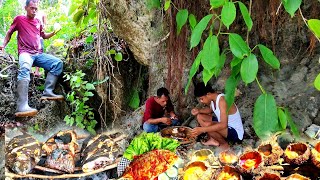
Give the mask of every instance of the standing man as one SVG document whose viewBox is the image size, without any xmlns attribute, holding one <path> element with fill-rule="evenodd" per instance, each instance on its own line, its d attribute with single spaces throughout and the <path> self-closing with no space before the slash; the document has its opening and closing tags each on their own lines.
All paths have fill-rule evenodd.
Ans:
<svg viewBox="0 0 320 180">
<path fill-rule="evenodd" d="M 41 99 L 56 100 L 62 100 L 65 98 L 61 95 L 57 95 L 53 93 L 58 77 L 62 73 L 63 67 L 63 62 L 59 59 L 53 56 L 48 54 L 42 53 L 40 42 L 40 37 L 47 39 L 55 35 L 59 30 L 50 33 L 46 33 L 43 31 L 43 27 L 39 20 L 35 18 L 36 14 L 38 10 L 38 0 L 26 0 L 26 4 L 25 9 L 27 14 L 25 15 L 16 16 L 7 33 L 2 46 L 0 46 L 0 50 L 3 50 L 9 42 L 14 31 L 18 31 L 17 39 L 18 39 L 19 70 L 18 75 L 17 92 L 18 96 L 17 103 L 17 109 L 15 115 L 17 117 L 35 116 L 38 111 L 28 105 L 28 90 L 30 78 L 30 71 L 33 64 L 36 66 L 44 68 L 48 72 L 47 77 L 45 83 L 45 88 Z"/>
<path fill-rule="evenodd" d="M 192 130 L 193 136 L 197 136 L 202 133 L 208 133 L 209 139 L 208 141 L 203 143 L 205 145 L 221 146 L 224 149 L 230 148 L 227 141 L 235 141 L 233 142 L 241 141 L 243 138 L 244 131 L 240 113 L 238 109 L 234 103 L 228 111 L 228 109 L 224 94 L 220 94 L 213 90 L 210 86 L 203 83 L 200 83 L 196 85 L 194 92 L 195 96 L 199 98 L 199 101 L 209 107 L 198 109 L 200 108 L 195 108 L 191 110 L 192 115 L 196 116 L 197 120 L 201 127 L 197 127 Z M 212 116 L 214 112 L 215 116 Z"/>
<path fill-rule="evenodd" d="M 174 112 L 174 109 L 169 96 L 169 92 L 166 88 L 162 87 L 157 90 L 157 96 L 153 96 L 147 99 L 145 107 L 145 110 L 143 118 L 143 127 L 144 131 L 149 132 L 158 132 L 160 129 L 170 125 L 178 125 L 179 123 L 177 117 Z"/>
</svg>

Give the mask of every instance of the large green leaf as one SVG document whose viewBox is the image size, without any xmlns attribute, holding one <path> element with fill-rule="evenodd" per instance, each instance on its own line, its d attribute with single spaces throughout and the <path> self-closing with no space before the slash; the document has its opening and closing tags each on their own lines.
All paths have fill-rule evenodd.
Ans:
<svg viewBox="0 0 320 180">
<path fill-rule="evenodd" d="M 278 108 L 278 115 L 281 127 L 283 128 L 281 129 L 286 129 L 287 125 L 287 117 L 284 111 L 280 108 Z"/>
<path fill-rule="evenodd" d="M 134 89 L 132 93 L 131 98 L 129 104 L 130 107 L 134 109 L 137 109 L 139 106 L 140 102 L 139 93 L 137 89 Z"/>
<path fill-rule="evenodd" d="M 205 85 L 208 83 L 208 82 L 212 77 L 214 73 L 214 69 L 211 70 L 203 69 L 202 75 L 203 77 L 203 81 Z"/>
<path fill-rule="evenodd" d="M 226 95 L 225 94 L 225 99 L 227 103 L 228 109 L 229 111 L 229 109 L 234 102 L 236 88 L 238 84 L 240 81 L 240 76 L 231 76 L 227 79 L 225 87 L 225 91 Z"/>
<path fill-rule="evenodd" d="M 179 10 L 176 16 L 177 30 L 178 34 L 179 34 L 184 24 L 187 22 L 188 18 L 188 10 L 186 9 L 182 9 L 184 10 Z"/>
<path fill-rule="evenodd" d="M 201 61 L 202 55 L 202 51 L 200 51 L 197 56 L 190 69 L 188 80 L 188 82 L 185 89 L 185 94 L 187 94 L 188 89 L 191 83 L 193 77 L 196 73 L 199 67 Z"/>
<path fill-rule="evenodd" d="M 279 124 L 277 110 L 277 108 L 275 100 L 273 96 L 269 94 L 261 94 L 255 103 L 254 107 L 253 122 L 253 127 L 258 137 L 262 138 L 267 136 L 274 132 L 281 130 Z"/>
<path fill-rule="evenodd" d="M 246 84 L 248 84 L 255 80 L 258 70 L 258 62 L 256 56 L 254 54 L 250 54 L 248 57 L 244 58 L 244 59 L 241 64 L 241 69 L 240 71 L 242 79 Z"/>
<path fill-rule="evenodd" d="M 229 36 L 229 42 L 230 48 L 232 52 L 234 55 L 235 56 L 241 59 L 245 58 L 244 57 L 244 56 L 248 56 L 250 52 L 250 49 L 248 45 L 242 38 L 240 35 L 234 33 L 230 33 Z"/>
<path fill-rule="evenodd" d="M 285 110 L 286 117 L 291 130 L 295 137 L 300 137 L 300 134 L 298 128 L 297 129 L 296 125 L 292 119 L 291 115 L 287 108 Z"/>
<path fill-rule="evenodd" d="M 210 70 L 214 68 L 219 60 L 219 51 L 220 51 L 219 47 L 218 40 L 217 36 L 213 35 L 214 36 L 209 36 L 206 40 L 203 47 L 203 56 L 201 59 L 201 63 L 204 68 L 205 69 Z"/>
<path fill-rule="evenodd" d="M 213 15 L 211 14 L 209 15 L 208 15 L 201 19 L 199 23 L 197 24 L 192 32 L 190 43 L 190 49 L 191 49 L 199 44 L 203 31 L 205 30 L 209 22 Z"/>
<path fill-rule="evenodd" d="M 189 19 L 188 17 L 189 21 L 189 23 L 192 31 L 194 29 L 197 23 L 196 17 L 192 14 L 189 14 Z"/>
<path fill-rule="evenodd" d="M 294 15 L 294 14 L 300 6 L 302 2 L 302 0 L 282 0 L 282 2 L 286 11 L 291 15 L 292 18 Z"/>
<path fill-rule="evenodd" d="M 225 4 L 225 0 L 210 0 L 210 4 L 212 8 L 217 8 L 223 6 Z"/>
<path fill-rule="evenodd" d="M 228 2 L 224 4 L 221 12 L 221 19 L 223 23 L 227 28 L 228 29 L 230 28 L 228 27 L 232 24 L 236 17 L 236 8 L 233 2 Z"/>
<path fill-rule="evenodd" d="M 239 6 L 241 13 L 248 28 L 248 31 L 251 31 L 253 25 L 253 21 L 252 21 L 251 17 L 247 8 L 242 2 L 238 1 Z"/>
<path fill-rule="evenodd" d="M 276 56 L 273 54 L 272 50 L 271 50 L 265 46 L 260 44 L 258 46 L 260 50 L 262 56 L 265 62 L 269 64 L 272 68 L 277 69 L 281 68 L 280 67 L 280 63 Z"/>
<path fill-rule="evenodd" d="M 314 84 L 315 88 L 320 91 L 320 75 L 319 73 L 314 82 Z"/>
<path fill-rule="evenodd" d="M 320 20 L 318 19 L 311 19 L 307 21 L 309 28 L 310 29 L 312 30 L 316 37 L 320 38 Z"/>
<path fill-rule="evenodd" d="M 215 69 L 214 73 L 216 77 L 218 77 L 221 71 L 224 66 L 226 58 L 226 56 L 225 51 L 223 51 L 220 56 L 220 57 L 216 63 Z"/>
</svg>

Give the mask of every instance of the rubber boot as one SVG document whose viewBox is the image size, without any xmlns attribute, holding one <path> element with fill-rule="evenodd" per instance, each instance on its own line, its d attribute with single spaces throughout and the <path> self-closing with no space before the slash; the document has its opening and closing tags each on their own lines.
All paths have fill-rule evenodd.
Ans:
<svg viewBox="0 0 320 180">
<path fill-rule="evenodd" d="M 52 74 L 49 72 L 47 75 L 47 77 L 45 83 L 45 88 L 43 94 L 41 98 L 41 100 L 62 100 L 65 98 L 61 95 L 57 95 L 53 93 L 53 91 L 55 88 L 56 83 L 58 79 L 58 76 L 56 76 Z"/>
<path fill-rule="evenodd" d="M 38 112 L 36 109 L 32 108 L 28 105 L 28 94 L 29 80 L 25 79 L 23 79 L 18 81 L 17 90 L 18 96 L 17 103 L 17 107 L 15 115 L 17 117 L 22 117 L 35 116 Z"/>
</svg>

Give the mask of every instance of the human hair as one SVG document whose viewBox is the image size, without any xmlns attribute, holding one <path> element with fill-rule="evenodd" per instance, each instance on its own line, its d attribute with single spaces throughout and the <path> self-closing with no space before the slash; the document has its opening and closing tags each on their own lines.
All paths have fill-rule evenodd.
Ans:
<svg viewBox="0 0 320 180">
<path fill-rule="evenodd" d="M 35 3 L 38 3 L 38 0 L 26 0 L 26 6 L 28 6 L 29 5 L 31 1 Z"/>
<path fill-rule="evenodd" d="M 201 83 L 196 84 L 194 89 L 194 93 L 195 97 L 200 97 L 206 95 L 207 93 L 211 93 L 215 92 L 209 84 L 205 85 L 203 82 L 199 82 Z"/>
<path fill-rule="evenodd" d="M 167 89 L 163 87 L 162 87 L 158 89 L 157 92 L 157 97 L 161 97 L 163 94 L 165 97 L 169 97 L 169 93 L 168 89 Z"/>
</svg>

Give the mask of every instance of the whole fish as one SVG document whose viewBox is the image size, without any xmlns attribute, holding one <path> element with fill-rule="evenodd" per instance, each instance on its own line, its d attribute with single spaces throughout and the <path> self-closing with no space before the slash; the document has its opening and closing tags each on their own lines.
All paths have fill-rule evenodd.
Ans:
<svg viewBox="0 0 320 180">
<path fill-rule="evenodd" d="M 17 174 L 24 175 L 28 174 L 37 164 L 40 160 L 41 154 L 41 146 L 39 142 L 33 137 L 30 135 L 26 133 L 23 134 L 15 137 L 11 140 L 9 142 L 6 147 L 6 152 L 5 156 L 6 166 Z"/>
<path fill-rule="evenodd" d="M 124 153 L 116 142 L 124 138 L 125 137 L 122 133 L 118 132 L 111 133 L 109 132 L 105 132 L 100 134 L 99 134 L 92 138 L 87 139 L 83 144 L 82 146 L 81 155 L 81 160 L 82 168 L 83 172 L 88 172 L 102 168 L 103 168 L 109 165 L 113 164 L 120 154 Z"/>
</svg>

